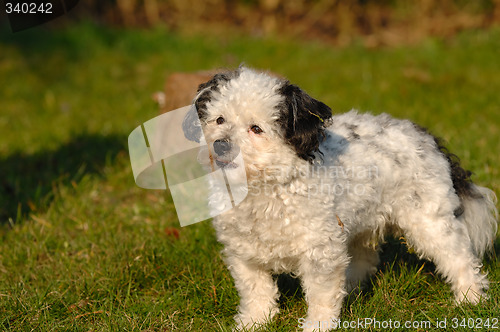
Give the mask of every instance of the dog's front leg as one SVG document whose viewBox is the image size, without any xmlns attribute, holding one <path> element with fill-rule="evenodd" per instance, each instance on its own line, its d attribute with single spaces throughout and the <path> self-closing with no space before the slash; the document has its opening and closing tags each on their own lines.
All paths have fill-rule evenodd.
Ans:
<svg viewBox="0 0 500 332">
<path fill-rule="evenodd" d="M 277 301 L 279 297 L 278 288 L 270 273 L 257 265 L 248 262 L 236 257 L 228 257 L 226 260 L 229 269 L 234 279 L 236 288 L 240 297 L 239 313 L 234 317 L 237 324 L 236 330 L 240 330 L 244 327 L 248 330 L 255 328 L 269 320 L 279 311 Z"/>
<path fill-rule="evenodd" d="M 308 305 L 307 315 L 304 327 L 304 331 L 326 331 L 336 328 L 337 322 L 339 318 L 343 300 L 346 294 L 345 289 L 345 272 L 348 265 L 348 256 L 344 253 L 340 254 L 334 258 L 329 255 L 323 255 L 330 252 L 328 249 L 317 249 L 301 265 L 301 273 L 302 285 Z M 316 251 L 322 253 L 322 255 L 315 255 Z"/>
</svg>

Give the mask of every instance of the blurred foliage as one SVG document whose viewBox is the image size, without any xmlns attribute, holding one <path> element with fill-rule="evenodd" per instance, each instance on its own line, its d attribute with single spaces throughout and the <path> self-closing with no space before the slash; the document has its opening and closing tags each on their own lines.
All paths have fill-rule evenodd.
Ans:
<svg viewBox="0 0 500 332">
<path fill-rule="evenodd" d="M 210 29 L 224 32 L 228 26 L 255 35 L 271 35 L 282 34 L 309 39 L 319 39 L 338 44 L 347 44 L 356 39 L 362 39 L 366 46 L 394 45 L 403 43 L 414 44 L 428 36 L 447 37 L 465 29 L 483 28 L 500 23 L 500 0 L 480 0 L 476 1 L 454 0 L 443 0 L 439 1 L 427 0 L 412 1 L 406 0 L 243 0 L 236 1 L 231 0 L 89 0 L 81 1 L 73 15 L 83 18 L 91 18 L 103 24 L 133 27 L 143 27 L 164 25 L 171 29 L 194 32 L 204 32 Z"/>
</svg>

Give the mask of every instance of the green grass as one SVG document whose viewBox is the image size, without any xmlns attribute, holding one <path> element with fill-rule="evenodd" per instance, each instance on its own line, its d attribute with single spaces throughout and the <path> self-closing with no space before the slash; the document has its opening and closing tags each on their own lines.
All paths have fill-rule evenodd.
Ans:
<svg viewBox="0 0 500 332">
<path fill-rule="evenodd" d="M 499 30 L 467 32 L 447 41 L 429 40 L 417 46 L 368 50 L 356 45 L 341 49 L 318 43 L 280 39 L 262 39 L 229 34 L 225 36 L 181 36 L 161 30 L 116 30 L 84 24 L 58 31 L 37 28 L 12 35 L 5 27 L 0 33 L 0 76 L 3 83 L 0 93 L 0 237 L 0 329 L 16 331 L 151 331 L 162 330 L 229 331 L 238 301 L 231 278 L 219 255 L 220 248 L 208 221 L 180 229 L 169 192 L 143 190 L 134 185 L 127 152 L 127 136 L 139 124 L 157 115 L 157 109 L 149 96 L 161 88 L 169 72 L 236 66 L 241 63 L 281 73 L 339 113 L 353 108 L 388 113 L 418 122 L 449 142 L 450 150 L 462 158 L 464 166 L 475 173 L 474 180 L 500 193 L 499 155 L 500 127 L 500 93 Z M 477 307 L 452 305 L 450 289 L 435 273 L 430 263 L 419 260 L 395 240 L 386 244 L 381 269 L 360 295 L 351 297 L 342 312 L 342 319 L 375 318 L 379 321 L 390 320 L 433 321 L 456 318 L 499 318 L 500 296 L 500 265 L 495 259 L 486 260 L 484 268 L 492 281 L 489 300 Z M 305 316 L 305 302 L 299 292 L 293 296 L 293 282 L 288 296 L 283 298 L 281 314 L 267 327 L 268 331 L 295 331 L 298 318 Z M 179 238 L 172 234 L 172 228 L 179 229 Z"/>
</svg>

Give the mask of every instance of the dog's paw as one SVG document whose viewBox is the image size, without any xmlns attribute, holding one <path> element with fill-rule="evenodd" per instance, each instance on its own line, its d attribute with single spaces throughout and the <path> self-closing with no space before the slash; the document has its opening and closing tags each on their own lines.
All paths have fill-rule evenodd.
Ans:
<svg viewBox="0 0 500 332">
<path fill-rule="evenodd" d="M 263 325 L 262 322 L 260 323 L 253 320 L 249 318 L 242 317 L 239 315 L 235 315 L 235 320 L 237 324 L 232 330 L 234 332 L 244 332 L 242 331 L 249 332 L 258 331 L 260 327 L 264 326 Z"/>
<path fill-rule="evenodd" d="M 488 296 L 484 293 L 489 287 L 489 283 L 485 276 L 481 274 L 478 274 L 476 283 L 469 287 L 462 287 L 454 290 L 455 296 L 455 300 L 456 304 L 471 304 L 475 305 L 488 299 Z"/>
<path fill-rule="evenodd" d="M 263 328 L 279 311 L 278 307 L 273 308 L 267 316 L 263 315 L 246 315 L 239 312 L 234 318 L 236 322 L 236 327 L 232 330 L 233 332 L 240 331 L 246 331 L 250 332 L 264 330 Z"/>
<path fill-rule="evenodd" d="M 473 290 L 469 289 L 467 292 L 463 293 L 463 292 L 456 294 L 455 299 L 455 303 L 459 305 L 464 304 L 469 304 L 476 305 L 483 301 L 487 300 L 488 296 L 481 290 Z"/>
</svg>

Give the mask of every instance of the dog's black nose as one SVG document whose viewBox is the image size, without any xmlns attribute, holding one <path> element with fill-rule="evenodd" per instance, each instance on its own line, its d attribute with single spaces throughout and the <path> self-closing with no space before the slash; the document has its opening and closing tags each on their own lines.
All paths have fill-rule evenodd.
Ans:
<svg viewBox="0 0 500 332">
<path fill-rule="evenodd" d="M 213 145 L 215 153 L 222 156 L 223 155 L 230 151 L 232 147 L 231 143 L 226 139 L 219 139 L 215 141 L 214 141 Z"/>
</svg>

